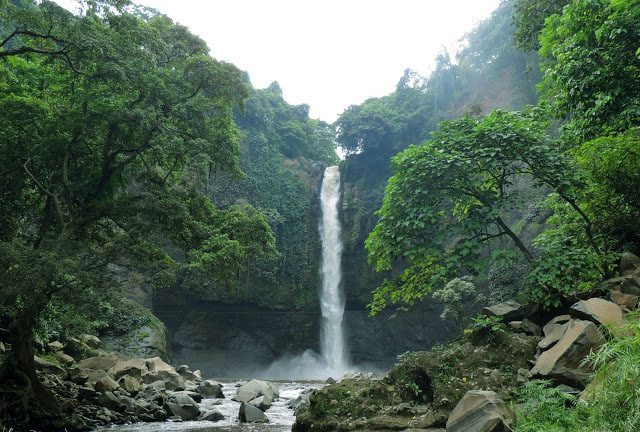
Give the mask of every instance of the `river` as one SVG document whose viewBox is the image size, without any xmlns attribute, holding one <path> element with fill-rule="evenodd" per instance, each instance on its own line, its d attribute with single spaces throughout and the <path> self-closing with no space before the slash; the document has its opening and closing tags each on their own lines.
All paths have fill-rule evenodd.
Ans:
<svg viewBox="0 0 640 432">
<path fill-rule="evenodd" d="M 202 412 L 215 409 L 224 415 L 225 419 L 217 422 L 199 421 L 171 422 L 141 423 L 98 428 L 94 431 L 110 432 L 188 432 L 192 431 L 205 432 L 289 432 L 295 420 L 293 410 L 288 407 L 288 402 L 296 399 L 306 388 L 321 388 L 324 384 L 320 382 L 273 382 L 277 387 L 280 393 L 279 397 L 265 413 L 269 419 L 270 423 L 238 423 L 238 414 L 240 403 L 230 400 L 236 393 L 237 389 L 236 385 L 244 382 L 224 382 L 223 391 L 226 399 L 205 399 L 199 404 Z"/>
</svg>

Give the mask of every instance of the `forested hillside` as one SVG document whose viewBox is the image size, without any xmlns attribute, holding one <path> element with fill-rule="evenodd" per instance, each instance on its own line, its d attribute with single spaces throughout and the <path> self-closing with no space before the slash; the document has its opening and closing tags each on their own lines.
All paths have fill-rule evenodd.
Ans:
<svg viewBox="0 0 640 432">
<path fill-rule="evenodd" d="M 536 84 L 539 80 L 538 59 L 535 54 L 522 52 L 513 44 L 514 36 L 513 15 L 514 1 L 504 1 L 491 16 L 466 35 L 466 46 L 453 61 L 445 51 L 438 56 L 434 72 L 428 77 L 421 77 L 408 69 L 400 79 L 395 92 L 381 98 L 371 99 L 360 105 L 348 108 L 336 122 L 338 143 L 348 152 L 342 167 L 344 175 L 343 217 L 344 231 L 344 247 L 350 254 L 344 259 L 345 289 L 348 299 L 361 307 L 370 302 L 371 287 L 379 285 L 385 277 L 375 273 L 368 264 L 364 243 L 378 219 L 373 213 L 380 207 L 387 182 L 392 173 L 390 158 L 411 144 L 421 143 L 437 128 L 440 121 L 462 115 L 480 116 L 495 108 L 515 109 L 537 101 Z"/>
</svg>

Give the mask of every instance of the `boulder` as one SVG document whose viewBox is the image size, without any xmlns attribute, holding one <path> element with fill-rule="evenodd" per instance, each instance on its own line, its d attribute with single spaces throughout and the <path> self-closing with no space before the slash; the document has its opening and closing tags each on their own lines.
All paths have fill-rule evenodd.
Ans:
<svg viewBox="0 0 640 432">
<path fill-rule="evenodd" d="M 620 260 L 619 267 L 621 274 L 625 275 L 632 274 L 637 270 L 640 269 L 640 258 L 634 254 L 629 252 L 624 252 Z"/>
<path fill-rule="evenodd" d="M 450 414 L 446 424 L 446 432 L 500 432 L 511 430 L 511 426 L 515 421 L 515 415 L 503 401 L 497 393 L 490 391 L 471 390 L 466 393 Z"/>
<path fill-rule="evenodd" d="M 261 396 L 248 402 L 251 405 L 263 411 L 265 411 L 271 407 L 272 400 L 267 397 L 263 396 Z"/>
<path fill-rule="evenodd" d="M 102 370 L 106 371 L 113 367 L 118 361 L 117 357 L 109 356 L 100 356 L 96 357 L 91 357 L 83 359 L 78 362 L 78 367 L 86 369 Z"/>
<path fill-rule="evenodd" d="M 239 413 L 239 418 L 240 422 L 245 423 L 249 422 L 252 423 L 264 423 L 269 422 L 268 417 L 259 409 L 247 403 L 242 402 L 240 406 Z"/>
<path fill-rule="evenodd" d="M 313 389 L 306 389 L 294 400 L 290 401 L 289 407 L 294 410 L 294 414 L 297 415 L 297 411 L 301 408 L 310 405 L 310 398 L 314 391 Z"/>
<path fill-rule="evenodd" d="M 170 397 L 166 404 L 166 406 L 171 413 L 171 414 L 179 417 L 183 420 L 196 420 L 200 416 L 201 412 L 196 402 L 190 397 L 182 393 L 178 393 Z"/>
<path fill-rule="evenodd" d="M 155 357 L 144 360 L 146 364 L 148 372 L 144 373 L 141 378 L 143 382 L 147 384 L 158 381 L 164 381 L 167 389 L 171 389 L 175 390 L 184 389 L 185 379 L 178 374 L 174 368 L 165 362 L 159 357 Z"/>
<path fill-rule="evenodd" d="M 123 376 L 127 375 L 135 378 L 140 379 L 142 375 L 148 372 L 147 364 L 145 360 L 141 359 L 133 359 L 129 360 L 118 362 L 107 371 L 113 378 L 117 380 Z"/>
<path fill-rule="evenodd" d="M 168 392 L 170 396 L 185 395 L 189 397 L 198 403 L 202 401 L 202 395 L 196 392 L 183 390 L 185 391 L 172 391 Z"/>
<path fill-rule="evenodd" d="M 618 287 L 620 291 L 627 294 L 638 295 L 640 296 L 640 276 L 636 275 L 629 275 L 622 278 L 620 283 Z"/>
<path fill-rule="evenodd" d="M 53 351 L 59 351 L 63 350 L 64 346 L 60 341 L 54 341 L 47 344 L 49 348 Z"/>
<path fill-rule="evenodd" d="M 74 358 L 65 353 L 61 351 L 56 351 L 55 354 L 56 358 L 63 364 L 67 366 L 69 366 L 75 363 L 75 362 Z"/>
<path fill-rule="evenodd" d="M 522 306 L 518 303 L 514 301 L 506 301 L 508 302 L 499 303 L 492 306 L 483 308 L 482 314 L 488 316 L 495 316 L 500 318 L 504 322 L 519 320 L 523 318 L 523 314 Z"/>
<path fill-rule="evenodd" d="M 140 380 L 130 376 L 124 374 L 118 381 L 119 386 L 131 394 L 135 394 L 141 391 L 142 387 Z"/>
<path fill-rule="evenodd" d="M 92 348 L 96 349 L 100 347 L 101 341 L 99 338 L 93 335 L 84 334 L 80 336 L 80 341 L 85 344 Z"/>
<path fill-rule="evenodd" d="M 565 314 L 567 315 L 561 315 L 555 317 L 546 324 L 543 328 L 543 335 L 547 336 L 554 332 L 557 327 L 561 326 L 566 323 L 571 319 L 571 315 Z"/>
<path fill-rule="evenodd" d="M 507 324 L 516 331 L 525 333 L 525 334 L 533 336 L 539 336 L 542 334 L 542 330 L 539 326 L 527 319 L 520 321 L 511 321 Z"/>
<path fill-rule="evenodd" d="M 327 384 L 335 384 L 336 382 L 336 380 L 334 378 L 330 377 L 328 377 L 325 382 Z"/>
<path fill-rule="evenodd" d="M 529 377 L 541 377 L 545 379 L 552 379 L 559 383 L 571 385 L 584 386 L 591 376 L 591 370 L 581 365 L 582 361 L 591 351 L 604 343 L 605 339 L 593 322 L 573 319 L 567 325 L 566 329 L 560 340 L 548 350 L 542 353 L 529 373 Z"/>
<path fill-rule="evenodd" d="M 199 393 L 205 398 L 221 398 L 221 399 L 225 398 L 224 394 L 222 390 L 222 384 L 215 381 L 209 380 L 205 380 L 198 386 L 197 391 Z"/>
<path fill-rule="evenodd" d="M 256 380 L 255 379 L 246 383 L 239 387 L 236 395 L 232 399 L 239 402 L 248 402 L 260 396 L 264 396 L 268 398 L 272 401 L 276 399 L 279 395 L 277 388 L 272 384 L 266 381 Z"/>
<path fill-rule="evenodd" d="M 617 290 L 610 290 L 611 301 L 614 303 L 629 310 L 633 310 L 637 307 L 639 296 L 631 294 L 627 294 Z"/>
<path fill-rule="evenodd" d="M 101 378 L 95 383 L 94 387 L 97 392 L 113 392 L 121 386 L 109 376 L 106 376 Z"/>
<path fill-rule="evenodd" d="M 553 326 L 551 331 L 547 334 L 545 331 L 546 336 L 538 343 L 538 347 L 542 350 L 546 350 L 552 346 L 560 340 L 564 334 L 567 328 L 567 324 L 548 324 L 545 327 L 547 330 L 549 325 Z"/>
<path fill-rule="evenodd" d="M 614 303 L 600 298 L 590 298 L 592 299 L 579 301 L 570 308 L 571 315 L 577 318 L 591 321 L 599 325 L 605 324 L 619 326 L 623 324 L 622 311 L 620 307 Z"/>
<path fill-rule="evenodd" d="M 224 415 L 218 411 L 214 410 L 210 410 L 202 414 L 199 420 L 204 421 L 208 421 L 215 422 L 220 421 L 225 419 Z"/>
<path fill-rule="evenodd" d="M 45 360 L 37 356 L 34 356 L 34 361 L 36 370 L 55 375 L 59 377 L 65 377 L 67 374 L 66 370 L 59 366 L 55 364 Z"/>
<path fill-rule="evenodd" d="M 98 401 L 100 405 L 108 409 L 119 412 L 125 412 L 126 407 L 115 394 L 109 391 L 103 392 L 105 393 L 100 393 L 98 397 Z"/>
</svg>

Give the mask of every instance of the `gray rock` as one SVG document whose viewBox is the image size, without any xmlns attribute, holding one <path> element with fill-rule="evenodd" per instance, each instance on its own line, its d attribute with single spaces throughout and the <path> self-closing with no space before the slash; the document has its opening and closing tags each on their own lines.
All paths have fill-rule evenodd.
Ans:
<svg viewBox="0 0 640 432">
<path fill-rule="evenodd" d="M 119 353 L 127 357 L 144 358 L 157 356 L 163 358 L 167 358 L 168 354 L 167 331 L 163 324 L 159 321 L 154 321 L 154 326 L 145 325 L 118 336 L 104 336 L 102 340 L 102 345 L 103 349 Z"/>
<path fill-rule="evenodd" d="M 101 341 L 99 338 L 93 335 L 83 334 L 85 335 L 81 335 L 80 340 L 85 344 L 92 348 L 96 349 L 100 347 Z"/>
<path fill-rule="evenodd" d="M 101 378 L 95 383 L 94 387 L 97 392 L 113 392 L 121 386 L 118 383 L 110 377 L 106 376 Z"/>
<path fill-rule="evenodd" d="M 621 326 L 623 324 L 622 311 L 620 307 L 614 303 L 600 298 L 592 298 L 587 300 L 579 301 L 570 308 L 571 315 L 577 318 L 591 321 L 599 325 L 606 324 L 617 326 Z"/>
<path fill-rule="evenodd" d="M 509 301 L 501 303 L 492 306 L 483 308 L 482 312 L 484 315 L 500 317 L 503 322 L 518 320 L 522 319 L 523 315 L 522 306 L 518 303 L 514 301 Z"/>
<path fill-rule="evenodd" d="M 633 310 L 637 307 L 640 297 L 636 295 L 623 293 L 617 290 L 610 290 L 611 301 L 619 306 L 623 307 L 629 310 Z"/>
<path fill-rule="evenodd" d="M 330 377 L 328 377 L 325 382 L 327 384 L 335 384 L 336 382 L 336 380 L 334 378 Z"/>
<path fill-rule="evenodd" d="M 582 362 L 589 353 L 604 343 L 605 339 L 593 322 L 573 319 L 567 325 L 566 329 L 560 340 L 548 350 L 542 353 L 529 373 L 529 377 L 541 377 L 547 379 L 552 379 L 559 383 L 584 387 L 589 380 L 592 372 L 589 368 L 582 366 Z"/>
<path fill-rule="evenodd" d="M 118 361 L 117 357 L 109 356 L 100 356 L 96 357 L 91 357 L 83 359 L 78 362 L 78 367 L 85 369 L 103 370 L 106 371 L 113 367 Z"/>
<path fill-rule="evenodd" d="M 471 390 L 466 393 L 450 414 L 446 424 L 446 432 L 501 432 L 511 430 L 511 426 L 515 421 L 515 415 L 503 401 L 497 393 L 490 391 Z"/>
<path fill-rule="evenodd" d="M 640 296 L 640 276 L 633 274 L 635 275 L 629 275 L 621 278 L 621 282 L 619 285 L 619 290 L 623 293 L 629 294 L 636 295 Z"/>
<path fill-rule="evenodd" d="M 53 351 L 59 351 L 63 350 L 64 346 L 60 341 L 54 341 L 47 344 L 47 346 Z"/>
<path fill-rule="evenodd" d="M 203 398 L 202 395 L 196 392 L 183 390 L 184 391 L 171 391 L 167 393 L 171 396 L 184 395 L 189 397 L 198 403 L 202 401 Z"/>
<path fill-rule="evenodd" d="M 619 264 L 620 272 L 624 275 L 628 274 L 632 274 L 640 268 L 640 258 L 634 254 L 629 252 L 625 252 L 622 256 Z"/>
<path fill-rule="evenodd" d="M 55 354 L 56 358 L 63 364 L 67 366 L 73 365 L 75 363 L 75 359 L 67 354 L 61 351 L 56 351 Z"/>
<path fill-rule="evenodd" d="M 549 332 L 538 344 L 538 347 L 542 350 L 546 350 L 552 346 L 561 339 L 565 332 L 568 324 L 555 324 L 546 324 L 545 329 Z M 552 327 L 547 327 L 551 325 Z"/>
<path fill-rule="evenodd" d="M 202 414 L 199 420 L 204 421 L 208 421 L 215 422 L 220 421 L 225 419 L 224 415 L 218 411 L 214 410 L 210 410 Z"/>
<path fill-rule="evenodd" d="M 135 378 L 128 375 L 123 375 L 118 381 L 119 386 L 131 394 L 135 394 L 141 391 L 142 387 L 141 381 Z"/>
<path fill-rule="evenodd" d="M 201 394 L 205 398 L 219 398 L 224 399 L 225 397 L 222 390 L 222 384 L 215 381 L 209 380 L 204 380 L 197 389 L 197 392 Z"/>
<path fill-rule="evenodd" d="M 166 406 L 172 415 L 178 416 L 183 420 L 196 420 L 200 416 L 201 412 L 196 402 L 190 397 L 184 394 L 180 393 L 170 397 L 166 404 Z"/>
<path fill-rule="evenodd" d="M 239 413 L 239 418 L 240 422 L 247 423 L 247 422 L 254 423 L 264 423 L 269 422 L 268 417 L 259 409 L 247 403 L 243 402 L 240 406 Z"/>
<path fill-rule="evenodd" d="M 123 376 L 127 375 L 135 378 L 140 379 L 142 375 L 148 372 L 148 369 L 146 361 L 142 359 L 133 359 L 129 360 L 118 362 L 108 370 L 108 373 L 117 380 Z"/>
<path fill-rule="evenodd" d="M 36 370 L 37 370 L 58 376 L 59 377 L 65 377 L 67 374 L 66 370 L 61 367 L 43 359 L 37 356 L 34 356 L 34 361 Z"/>
<path fill-rule="evenodd" d="M 265 396 L 273 400 L 280 396 L 276 387 L 272 384 L 266 381 L 256 380 L 254 379 L 243 385 L 238 390 L 236 396 L 232 399 L 239 402 L 248 402 L 260 396 Z"/>
<path fill-rule="evenodd" d="M 99 394 L 98 399 L 99 402 L 102 406 L 114 411 L 121 412 L 125 411 L 126 407 L 114 393 L 107 391 Z"/>
<path fill-rule="evenodd" d="M 249 404 L 263 411 L 265 411 L 271 407 L 271 403 L 272 401 L 264 396 L 261 396 L 248 402 L 248 404 Z"/>
</svg>

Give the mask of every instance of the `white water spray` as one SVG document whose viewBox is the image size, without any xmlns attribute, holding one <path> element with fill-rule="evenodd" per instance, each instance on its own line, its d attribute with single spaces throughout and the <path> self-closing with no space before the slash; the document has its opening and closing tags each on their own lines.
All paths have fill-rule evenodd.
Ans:
<svg viewBox="0 0 640 432">
<path fill-rule="evenodd" d="M 322 317 L 321 330 L 321 340 L 322 356 L 327 365 L 327 370 L 334 374 L 342 374 L 347 368 L 347 362 L 345 355 L 344 337 L 342 324 L 344 312 L 344 298 L 340 289 L 341 275 L 341 255 L 342 251 L 341 232 L 338 210 L 340 187 L 340 175 L 337 165 L 325 169 L 320 198 L 322 211 L 322 218 L 320 226 L 320 233 L 322 244 L 322 256 L 321 271 L 322 277 L 321 306 Z"/>
<path fill-rule="evenodd" d="M 342 248 L 338 208 L 340 188 L 340 174 L 337 166 L 325 168 L 320 197 L 322 216 L 319 228 L 322 246 L 322 259 L 321 263 L 322 289 L 320 295 L 320 303 L 322 316 L 321 329 L 321 356 L 310 349 L 298 356 L 286 355 L 275 361 L 263 372 L 258 375 L 268 379 L 319 379 L 323 380 L 330 376 L 336 378 L 342 377 L 349 367 L 345 347 L 343 327 L 344 303 L 344 298 L 340 289 L 341 275 L 341 260 Z"/>
</svg>

